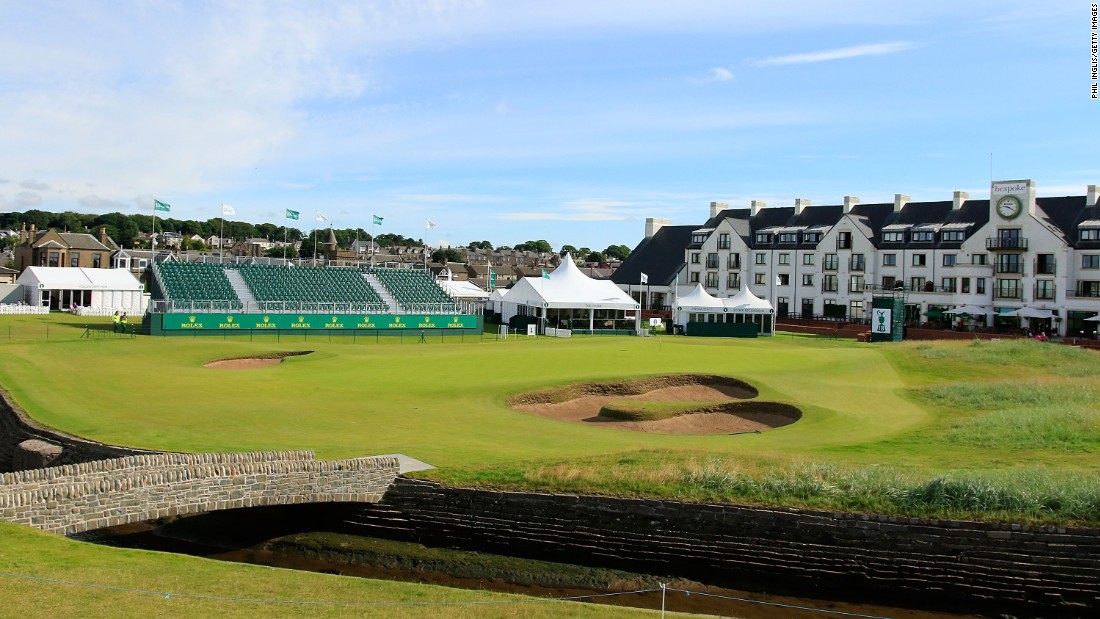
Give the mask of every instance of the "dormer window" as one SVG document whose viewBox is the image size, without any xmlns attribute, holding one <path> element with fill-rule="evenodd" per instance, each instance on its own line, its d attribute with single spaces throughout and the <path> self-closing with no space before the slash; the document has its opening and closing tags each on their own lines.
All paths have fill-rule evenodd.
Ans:
<svg viewBox="0 0 1100 619">
<path fill-rule="evenodd" d="M 904 242 L 904 232 L 898 231 L 893 232 L 883 232 L 883 242 Z"/>
<path fill-rule="evenodd" d="M 798 235 L 794 231 L 789 233 L 783 233 L 779 234 L 779 243 L 784 244 L 792 244 L 797 243 L 797 239 Z"/>
<path fill-rule="evenodd" d="M 915 243 L 924 242 L 933 242 L 934 238 L 934 232 L 930 231 L 913 231 L 911 235 L 911 241 Z"/>
<path fill-rule="evenodd" d="M 757 233 L 755 236 L 756 243 L 763 244 L 768 244 L 772 243 L 772 235 L 769 233 Z"/>
<path fill-rule="evenodd" d="M 1100 228 L 1083 228 L 1079 230 L 1079 241 L 1093 241 L 1100 240 Z"/>
<path fill-rule="evenodd" d="M 813 243 L 815 244 L 820 242 L 822 235 L 820 232 L 813 232 L 809 233 L 804 233 L 802 239 L 803 237 L 803 243 Z"/>
<path fill-rule="evenodd" d="M 965 240 L 965 231 L 959 230 L 952 230 L 950 231 L 943 231 L 941 234 L 941 241 L 948 242 L 960 242 Z"/>
<path fill-rule="evenodd" d="M 696 234 L 692 236 L 692 244 L 701 244 L 705 242 L 707 238 L 707 234 Z"/>
</svg>

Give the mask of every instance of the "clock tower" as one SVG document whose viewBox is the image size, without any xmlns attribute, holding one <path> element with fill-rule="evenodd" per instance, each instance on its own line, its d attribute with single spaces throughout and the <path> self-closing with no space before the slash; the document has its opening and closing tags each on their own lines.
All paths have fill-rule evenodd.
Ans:
<svg viewBox="0 0 1100 619">
<path fill-rule="evenodd" d="M 993 222 L 1005 224 L 1010 223 L 1019 223 L 1018 218 L 1025 212 L 1034 215 L 1035 211 L 1035 198 L 1036 194 L 1034 180 L 1012 180 L 1010 181 L 996 181 L 991 184 L 991 194 L 990 203 L 991 209 L 990 218 Z"/>
</svg>

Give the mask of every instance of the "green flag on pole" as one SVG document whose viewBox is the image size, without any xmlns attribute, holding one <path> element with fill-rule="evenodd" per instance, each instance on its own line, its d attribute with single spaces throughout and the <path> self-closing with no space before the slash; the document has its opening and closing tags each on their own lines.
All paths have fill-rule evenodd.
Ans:
<svg viewBox="0 0 1100 619">
<path fill-rule="evenodd" d="M 166 203 L 161 202 L 158 200 L 154 200 L 154 210 L 157 211 L 170 212 L 170 205 Z"/>
<path fill-rule="evenodd" d="M 373 225 L 382 225 L 383 221 L 383 217 L 377 216 L 378 215 L 373 215 Z"/>
<path fill-rule="evenodd" d="M 299 220 L 299 212 L 294 210 L 286 209 L 286 218 L 288 219 Z"/>
<path fill-rule="evenodd" d="M 548 271 L 546 269 L 542 269 L 542 278 L 549 279 L 550 275 Z"/>
</svg>

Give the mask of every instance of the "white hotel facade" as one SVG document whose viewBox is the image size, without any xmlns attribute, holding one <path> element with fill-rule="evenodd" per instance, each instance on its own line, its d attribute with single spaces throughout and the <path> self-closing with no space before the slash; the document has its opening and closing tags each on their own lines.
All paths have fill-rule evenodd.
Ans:
<svg viewBox="0 0 1100 619">
<path fill-rule="evenodd" d="M 892 203 L 861 204 L 857 197 L 845 197 L 842 204 L 818 206 L 796 199 L 794 206 L 772 207 L 754 200 L 749 208 L 728 208 L 725 203 L 711 202 L 709 218 L 699 226 L 674 226 L 666 219 L 647 219 L 644 239 L 611 278 L 649 310 L 668 310 L 698 285 L 717 298 L 734 296 L 743 285 L 760 297 L 772 302 L 780 319 L 786 316 L 842 318 L 859 322 L 869 316 L 872 296 L 879 293 L 905 293 L 907 323 L 956 322 L 946 311 L 965 305 L 984 307 L 990 314 L 965 326 L 994 326 L 994 316 L 1023 309 L 1039 318 L 998 318 L 997 326 L 1047 330 L 1060 335 L 1092 334 L 1100 323 L 1084 320 L 1100 314 L 1100 210 L 1097 185 L 1089 185 L 1084 196 L 1038 197 L 1032 180 L 993 181 L 988 199 L 971 199 L 966 192 L 956 191 L 950 200 L 917 203 L 898 193 Z M 642 272 L 647 275 L 648 284 L 640 285 Z"/>
</svg>

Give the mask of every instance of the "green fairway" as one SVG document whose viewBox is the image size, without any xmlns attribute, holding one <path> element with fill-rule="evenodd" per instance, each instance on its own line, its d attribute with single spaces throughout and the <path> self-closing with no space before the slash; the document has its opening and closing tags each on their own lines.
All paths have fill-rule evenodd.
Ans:
<svg viewBox="0 0 1100 619">
<path fill-rule="evenodd" d="M 456 338 L 423 344 L 383 338 L 379 342 L 327 337 L 81 339 L 74 318 L 61 318 L 48 339 L 29 337 L 0 340 L 0 382 L 20 406 L 44 424 L 103 442 L 155 449 L 193 451 L 312 449 L 323 459 L 400 452 L 440 467 L 426 474 L 445 482 L 809 506 L 937 514 L 1100 522 L 1095 476 L 1100 466 L 1100 421 L 1092 405 L 1100 394 L 1093 384 L 1100 362 L 1092 352 L 1035 342 L 860 344 L 856 342 L 786 336 L 755 339 L 598 337 L 554 338 Z M 567 423 L 510 409 L 504 402 L 512 395 L 550 387 L 674 373 L 719 374 L 743 380 L 760 390 L 759 400 L 788 403 L 804 411 L 798 423 L 757 434 L 667 435 L 617 429 L 611 424 Z M 969 489 L 954 503 L 926 505 L 904 497 L 925 495 L 944 476 L 964 488 L 1065 489 L 1073 495 L 1031 496 L 1021 503 L 972 497 Z M 232 370 L 203 367 L 211 360 L 303 350 L 315 351 L 270 367 Z M 18 329 L 33 329 L 28 317 L 2 317 Z M 888 502 L 851 498 L 863 494 L 889 496 Z M 783 479 L 812 478 L 811 490 Z M 755 479 L 753 489 L 731 479 Z"/>
</svg>

